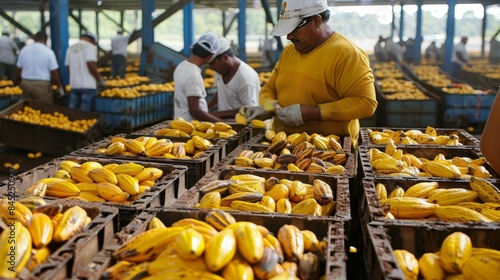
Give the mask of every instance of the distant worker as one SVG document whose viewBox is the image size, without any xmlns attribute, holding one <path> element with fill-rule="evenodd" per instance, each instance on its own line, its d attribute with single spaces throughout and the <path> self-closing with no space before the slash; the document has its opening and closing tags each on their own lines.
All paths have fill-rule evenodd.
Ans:
<svg viewBox="0 0 500 280">
<path fill-rule="evenodd" d="M 112 54 L 111 77 L 114 79 L 118 77 L 123 79 L 125 78 L 126 66 L 127 48 L 129 43 L 130 35 L 123 35 L 123 29 L 119 28 L 117 32 L 117 36 L 111 40 Z"/>
<path fill-rule="evenodd" d="M 217 88 L 217 92 L 208 104 L 210 109 L 217 107 L 217 111 L 210 114 L 223 119 L 233 119 L 235 115 L 241 107 L 248 106 L 258 106 L 259 102 L 260 81 L 258 73 L 247 64 L 235 56 L 233 51 L 230 46 L 229 42 L 223 37 L 219 35 L 219 40 L 220 46 L 216 57 L 209 63 L 209 67 L 215 71 L 214 77 Z"/>
<path fill-rule="evenodd" d="M 4 30 L 0 39 L 0 79 L 4 79 L 4 75 L 8 79 L 15 82 L 16 74 L 16 56 L 19 50 L 17 44 L 9 37 L 10 33 Z"/>
<path fill-rule="evenodd" d="M 403 48 L 400 43 L 395 43 L 389 38 L 388 37 L 385 41 L 385 49 L 388 54 L 390 62 L 391 61 L 393 61 L 399 64 L 403 64 L 403 58 L 404 52 Z"/>
<path fill-rule="evenodd" d="M 425 50 L 425 58 L 431 60 L 435 61 L 438 59 L 439 55 L 439 49 L 438 49 L 435 41 L 433 41 Z"/>
<path fill-rule="evenodd" d="M 415 40 L 412 38 L 408 38 L 404 43 L 404 61 L 407 63 L 413 63 L 415 59 Z"/>
<path fill-rule="evenodd" d="M 95 45 L 97 44 L 97 36 L 90 32 L 88 32 L 80 36 L 80 41 L 68 48 L 66 53 L 65 64 L 68 70 L 71 90 L 70 96 L 69 107 L 80 109 L 86 111 L 91 111 L 93 101 L 97 92 L 97 87 L 106 85 L 104 81 L 98 72 L 96 64 L 97 60 L 97 49 Z"/>
<path fill-rule="evenodd" d="M 459 75 L 461 70 L 464 65 L 468 65 L 469 57 L 467 52 L 465 46 L 468 40 L 468 37 L 464 36 L 462 38 L 461 36 L 461 41 L 455 45 L 453 49 L 451 61 L 452 63 L 451 76 L 457 78 L 458 78 Z"/>
<path fill-rule="evenodd" d="M 379 36 L 379 38 L 375 46 L 374 47 L 374 54 L 378 62 L 385 62 L 389 61 L 388 55 L 384 47 L 385 42 L 385 38 L 383 36 Z"/>
<path fill-rule="evenodd" d="M 277 39 L 273 36 L 268 36 L 264 41 L 264 43 L 262 51 L 262 64 L 261 71 L 264 72 L 268 72 L 272 71 L 276 62 L 276 51 Z"/>
<path fill-rule="evenodd" d="M 45 103 L 53 104 L 53 99 L 51 82 L 56 85 L 59 96 L 63 96 L 64 94 L 58 71 L 59 67 L 54 51 L 46 45 L 48 37 L 46 33 L 41 30 L 34 35 L 34 43 L 27 46 L 21 49 L 17 63 L 17 80 L 23 92 L 23 98 L 32 99 Z"/>
<path fill-rule="evenodd" d="M 181 117 L 187 121 L 195 120 L 215 122 L 224 120 L 209 113 L 208 105 L 206 99 L 207 94 L 204 85 L 203 78 L 201 74 L 202 66 L 207 64 L 215 58 L 220 46 L 219 40 L 216 34 L 210 32 L 203 35 L 191 46 L 191 56 L 179 64 L 175 69 L 173 77 L 175 85 L 174 90 L 174 119 Z"/>
</svg>

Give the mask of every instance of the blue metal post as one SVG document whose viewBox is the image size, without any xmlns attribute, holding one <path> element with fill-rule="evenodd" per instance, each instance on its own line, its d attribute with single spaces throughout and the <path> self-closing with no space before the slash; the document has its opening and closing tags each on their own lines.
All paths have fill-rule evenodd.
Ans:
<svg viewBox="0 0 500 280">
<path fill-rule="evenodd" d="M 391 28 L 390 36 L 389 39 L 392 40 L 393 40 L 395 29 L 396 29 L 395 24 L 395 14 L 394 5 L 392 5 L 392 10 L 391 8 L 392 13 Z"/>
<path fill-rule="evenodd" d="M 150 48 L 154 42 L 153 13 L 155 9 L 155 0 L 142 0 L 141 4 L 142 10 L 142 27 L 141 31 L 142 41 L 142 49 L 139 70 L 139 75 L 144 75 L 144 69 L 147 62 L 148 53 Z"/>
<path fill-rule="evenodd" d="M 190 46 L 195 43 L 194 42 L 194 19 L 193 15 L 194 7 L 194 1 L 191 1 L 183 7 L 183 12 L 184 18 L 183 16 L 184 38 L 184 47 L 182 51 L 184 55 L 189 56 L 191 55 Z"/>
<path fill-rule="evenodd" d="M 400 16 L 399 37 L 399 41 L 402 42 L 403 42 L 404 30 L 404 3 L 402 2 L 400 6 Z"/>
<path fill-rule="evenodd" d="M 283 49 L 283 45 L 281 39 L 281 37 L 277 37 L 275 38 L 279 41 L 278 43 L 278 47 L 276 51 L 275 61 L 277 61 L 279 58 Z M 282 0 L 277 0 L 277 15 L 276 17 L 278 22 L 280 18 L 280 14 L 282 5 Z M 269 34 L 266 34 L 266 38 L 267 36 Z"/>
<path fill-rule="evenodd" d="M 417 17 L 415 41 L 415 47 L 414 52 L 415 50 L 414 57 L 414 63 L 416 64 L 420 64 L 421 58 L 421 50 L 423 37 L 422 34 L 422 10 L 423 0 L 417 0 Z"/>
<path fill-rule="evenodd" d="M 455 8 L 457 1 L 458 0 L 448 0 L 448 8 L 447 21 L 446 32 L 447 36 L 445 42 L 445 54 L 444 69 L 449 72 L 451 71 L 451 60 L 454 42 L 455 26 Z"/>
<path fill-rule="evenodd" d="M 243 61 L 247 61 L 246 50 L 246 1 L 244 0 L 238 0 L 239 9 L 238 18 L 238 54 L 239 58 Z"/>
<path fill-rule="evenodd" d="M 65 85 L 69 84 L 69 78 L 67 70 L 64 64 L 66 53 L 68 47 L 69 37 L 68 17 L 69 18 L 68 4 L 68 0 L 50 0 L 49 7 L 50 14 L 51 46 L 56 56 L 59 66 L 60 74 L 63 84 Z"/>
</svg>

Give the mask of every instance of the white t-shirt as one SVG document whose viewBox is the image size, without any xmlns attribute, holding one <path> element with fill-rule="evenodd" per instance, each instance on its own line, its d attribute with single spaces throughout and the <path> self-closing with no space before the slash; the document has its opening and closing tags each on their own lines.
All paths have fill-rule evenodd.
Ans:
<svg viewBox="0 0 500 280">
<path fill-rule="evenodd" d="M 465 48 L 465 45 L 461 42 L 460 42 L 456 44 L 453 49 L 451 61 L 457 63 L 462 66 L 466 64 L 461 60 L 458 58 L 457 53 L 461 53 L 462 57 L 467 61 L 468 61 L 468 54 Z"/>
<path fill-rule="evenodd" d="M 275 54 L 274 50 L 278 49 L 277 48 L 277 43 L 273 36 L 271 36 L 264 40 L 264 44 L 262 56 L 262 67 L 269 67 L 273 66 L 273 62 L 275 60 Z M 271 62 L 267 56 L 266 52 L 268 52 L 269 50 L 271 57 L 274 60 L 272 61 Z"/>
<path fill-rule="evenodd" d="M 387 52 L 388 53 L 393 55 L 397 61 L 397 62 L 402 64 L 404 51 L 401 45 L 390 40 L 386 40 L 385 43 L 385 48 Z"/>
<path fill-rule="evenodd" d="M 24 47 L 20 51 L 17 63 L 17 67 L 22 69 L 21 76 L 23 80 L 51 81 L 50 71 L 56 70 L 59 68 L 57 60 L 55 54 L 52 49 L 42 43 L 36 42 L 32 44 Z"/>
<path fill-rule="evenodd" d="M 214 77 L 217 85 L 218 107 L 218 111 L 236 110 L 244 106 L 258 106 L 259 104 L 260 81 L 257 72 L 247 64 L 242 61 L 237 71 L 230 81 L 226 85 L 224 82 L 222 77 L 219 73 L 215 72 Z"/>
<path fill-rule="evenodd" d="M 14 51 L 15 49 L 17 53 L 18 48 L 14 41 L 7 36 L 0 36 L 0 63 L 11 64 L 15 64 L 16 62 L 16 54 Z"/>
<path fill-rule="evenodd" d="M 203 79 L 201 73 L 201 68 L 194 64 L 186 60 L 184 60 L 175 68 L 173 77 L 174 81 L 174 119 L 181 117 L 188 121 L 195 120 L 190 114 L 189 109 L 188 97 L 199 97 L 199 102 L 200 108 L 206 112 L 209 112 L 207 102 L 205 98 L 207 94 L 204 87 Z"/>
<path fill-rule="evenodd" d="M 97 62 L 97 53 L 96 46 L 89 42 L 82 40 L 68 48 L 65 59 L 65 65 L 69 66 L 70 72 L 70 87 L 76 89 L 97 89 L 95 77 L 90 73 L 86 62 Z"/>
<path fill-rule="evenodd" d="M 130 35 L 126 36 L 121 35 L 117 35 L 117 36 L 113 38 L 111 42 L 112 52 L 113 55 L 122 55 L 126 57 L 127 55 L 127 48 Z"/>
</svg>

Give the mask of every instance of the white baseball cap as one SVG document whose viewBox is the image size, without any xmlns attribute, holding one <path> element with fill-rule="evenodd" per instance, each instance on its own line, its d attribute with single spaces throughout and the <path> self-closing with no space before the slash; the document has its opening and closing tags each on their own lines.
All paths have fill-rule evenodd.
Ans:
<svg viewBox="0 0 500 280">
<path fill-rule="evenodd" d="M 226 38 L 222 36 L 218 36 L 219 41 L 219 45 L 220 45 L 218 50 L 216 54 L 217 55 L 219 55 L 225 52 L 230 49 L 230 45 Z"/>
<path fill-rule="evenodd" d="M 207 51 L 212 54 L 216 54 L 219 49 L 220 45 L 219 41 L 218 36 L 211 32 L 204 34 L 191 46 L 191 50 L 192 49 L 194 45 L 198 44 L 201 47 Z"/>
<path fill-rule="evenodd" d="M 278 21 L 271 31 L 270 34 L 274 36 L 282 36 L 287 35 L 293 31 L 299 24 L 304 18 L 323 12 L 328 9 L 328 5 L 327 0 L 284 0 L 282 3 L 282 8 L 280 12 L 280 17 Z"/>
</svg>

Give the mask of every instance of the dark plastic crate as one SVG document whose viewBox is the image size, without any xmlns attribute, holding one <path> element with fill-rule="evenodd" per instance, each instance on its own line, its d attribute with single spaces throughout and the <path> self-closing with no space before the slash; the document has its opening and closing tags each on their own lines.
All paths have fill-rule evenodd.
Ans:
<svg viewBox="0 0 500 280">
<path fill-rule="evenodd" d="M 17 102 L 21 99 L 21 95 L 4 94 L 0 94 L 0 110 L 2 110 Z"/>
<path fill-rule="evenodd" d="M 449 225 L 441 225 L 437 224 L 433 225 L 415 223 L 412 225 L 403 225 L 396 223 L 390 224 L 377 222 L 373 222 L 368 227 L 369 243 L 364 245 L 366 249 L 364 253 L 365 266 L 371 279 L 405 279 L 403 272 L 398 264 L 394 254 L 394 250 L 404 249 L 415 255 L 418 260 L 424 253 L 435 252 L 439 251 L 443 240 L 449 235 L 454 232 L 462 232 L 466 234 L 470 237 L 473 247 L 482 248 L 488 248 L 500 250 L 500 242 L 498 232 L 500 227 L 496 226 L 474 227 L 459 224 Z"/>
<path fill-rule="evenodd" d="M 2 138 L 2 142 L 6 145 L 31 151 L 37 151 L 52 155 L 61 156 L 103 138 L 102 125 L 102 114 L 72 109 L 62 106 L 47 104 L 31 100 L 22 99 L 22 100 L 14 104 L 0 112 L 0 127 Z M 29 106 L 35 110 L 39 110 L 43 113 L 49 113 L 60 112 L 67 116 L 70 120 L 85 119 L 97 119 L 97 122 L 85 132 L 79 132 L 66 130 L 23 122 L 15 121 L 8 118 L 8 116 L 24 108 L 25 106 Z"/>
<path fill-rule="evenodd" d="M 397 148 L 402 150 L 404 155 L 406 153 L 412 154 L 419 158 L 425 158 L 431 160 L 439 154 L 443 154 L 446 159 L 451 159 L 454 157 L 467 157 L 473 159 L 483 157 L 479 149 L 475 148 L 457 147 L 430 147 L 419 145 L 412 146 L 406 145 L 406 146 Z M 362 170 L 364 179 L 373 178 L 389 178 L 405 180 L 411 178 L 415 178 L 419 179 L 422 177 L 410 176 L 389 176 L 385 174 L 377 174 L 371 164 L 368 155 L 368 150 L 373 147 L 361 146 L 358 148 L 360 160 L 359 165 Z M 499 180 L 500 176 L 487 162 L 483 165 L 493 178 L 487 179 L 494 182 Z M 465 181 L 468 182 L 468 178 L 451 179 L 440 177 L 424 177 L 429 180 L 451 180 L 455 182 Z M 384 149 L 378 149 L 384 153 Z"/>
<path fill-rule="evenodd" d="M 252 130 L 251 126 L 247 125 L 232 123 L 228 123 L 237 133 L 237 134 L 228 138 L 212 138 L 215 139 L 223 139 L 227 141 L 226 148 L 226 152 L 227 154 L 234 150 L 237 146 L 247 143 L 252 137 Z M 156 124 L 131 133 L 134 135 L 155 135 L 157 131 L 161 129 L 170 127 L 170 120 L 169 120 Z"/>
<path fill-rule="evenodd" d="M 117 137 L 136 138 L 142 135 L 131 135 L 119 134 L 114 136 L 109 137 L 80 149 L 73 152 L 71 155 L 80 156 L 87 156 L 105 159 L 115 159 L 131 161 L 138 161 L 180 165 L 188 167 L 187 176 L 187 188 L 191 187 L 209 171 L 213 166 L 219 162 L 221 155 L 226 152 L 222 149 L 225 147 L 226 141 L 221 139 L 208 139 L 213 145 L 198 158 L 186 159 L 173 159 L 150 157 L 140 155 L 136 156 L 114 155 L 108 155 L 95 152 L 98 149 L 108 147 L 111 143 L 110 141 L 112 137 Z M 189 140 L 189 138 L 177 138 L 148 135 L 161 139 L 165 138 L 170 139 L 174 142 L 185 142 Z"/>
<path fill-rule="evenodd" d="M 73 206 L 79 206 L 86 210 L 88 216 L 92 218 L 92 222 L 81 231 L 76 233 L 68 240 L 60 244 L 53 242 L 48 245 L 52 252 L 48 259 L 35 267 L 31 272 L 26 269 L 21 270 L 16 279 L 46 279 L 57 280 L 69 279 L 79 271 L 83 267 L 92 261 L 93 258 L 108 244 L 113 240 L 115 233 L 119 232 L 118 225 L 118 210 L 112 207 L 93 203 L 86 203 L 79 201 L 62 199 L 53 201 L 47 200 L 47 204 L 54 203 L 60 203 L 63 207 L 64 211 Z"/>
<path fill-rule="evenodd" d="M 220 168 L 225 168 L 230 167 L 235 169 L 251 171 L 256 169 L 260 170 L 264 172 L 272 172 L 270 173 L 278 172 L 278 170 L 257 168 L 255 167 L 244 167 L 235 165 L 235 160 L 238 155 L 244 150 L 251 150 L 255 152 L 259 151 L 264 152 L 267 150 L 268 146 L 262 145 L 242 145 L 228 155 L 219 165 Z M 299 174 L 303 173 L 312 176 L 343 177 L 345 177 L 350 179 L 354 178 L 355 168 L 355 158 L 353 153 L 341 151 L 337 151 L 337 154 L 346 154 L 346 162 L 342 165 L 345 169 L 343 173 L 339 175 L 335 174 L 320 173 L 300 172 L 280 171 L 282 172 L 290 174 L 298 173 Z M 290 149 L 293 151 L 293 148 Z"/>
<path fill-rule="evenodd" d="M 328 243 L 328 248 L 325 256 L 325 273 L 328 279 L 347 279 L 346 264 L 345 236 L 342 222 L 336 222 L 324 220 L 310 220 L 306 218 L 295 218 L 283 216 L 272 216 L 266 217 L 250 213 L 237 212 L 231 213 L 237 221 L 248 221 L 265 227 L 276 236 L 280 227 L 286 224 L 294 225 L 303 230 L 308 229 L 315 233 L 319 240 L 326 240 Z M 95 269 L 93 264 L 87 266 L 86 271 L 79 274 L 79 279 L 101 279 L 103 270 L 102 265 L 114 265 L 116 262 L 110 254 L 133 237 L 145 231 L 152 218 L 156 216 L 168 227 L 175 222 L 185 218 L 192 218 L 203 221 L 208 212 L 203 210 L 189 210 L 167 209 L 160 211 L 150 211 L 144 212 L 139 215 L 120 232 L 115 235 L 115 239 L 95 258 L 99 269 Z"/>
<path fill-rule="evenodd" d="M 468 147 L 479 147 L 480 142 L 478 138 L 475 137 L 463 129 L 455 128 L 435 128 L 437 135 L 448 135 L 446 136 L 454 135 L 458 136 L 460 142 L 463 146 Z M 372 127 L 368 128 L 360 128 L 360 135 L 361 145 L 365 146 L 369 146 L 382 147 L 386 145 L 376 144 L 370 139 L 368 130 L 382 132 L 387 130 L 398 131 L 400 130 L 404 132 L 410 130 L 419 130 L 425 134 L 426 128 L 418 128 L 396 127 Z M 441 146 L 445 145 L 425 144 L 417 144 L 428 147 Z M 401 144 L 397 144 L 398 147 L 405 146 Z"/>
<path fill-rule="evenodd" d="M 128 113 L 136 111 L 140 109 L 145 105 L 145 101 L 148 96 L 141 96 L 133 98 L 126 98 L 108 97 L 104 97 L 98 96 L 95 98 L 94 109 L 95 111 L 105 113 Z"/>
<path fill-rule="evenodd" d="M 384 222 L 390 223 L 395 220 L 385 219 L 383 206 L 381 205 L 380 198 L 377 193 L 375 188 L 376 184 L 381 183 L 385 185 L 388 194 L 398 186 L 404 189 L 405 191 L 412 186 L 418 183 L 425 182 L 437 182 L 439 185 L 439 189 L 459 188 L 471 190 L 470 183 L 468 182 L 457 182 L 449 180 L 447 181 L 440 181 L 421 179 L 408 179 L 404 180 L 396 179 L 376 178 L 378 179 L 366 179 L 361 182 L 363 191 L 359 206 L 360 216 L 362 225 L 365 225 L 373 221 Z M 434 216 L 433 218 L 417 220 L 407 219 L 397 219 L 398 223 L 401 224 L 408 223 L 413 224 L 416 222 L 433 224 L 431 223 L 448 224 L 457 224 L 453 223 L 445 222 Z M 500 187 L 500 183 L 493 183 L 497 188 Z"/>
<path fill-rule="evenodd" d="M 161 169 L 164 173 L 162 177 L 158 179 L 154 186 L 129 204 L 110 202 L 105 202 L 101 204 L 119 208 L 120 227 L 129 222 L 139 213 L 150 207 L 162 207 L 167 206 L 175 202 L 177 198 L 186 191 L 186 181 L 187 167 L 180 165 L 175 165 L 162 163 L 133 161 L 146 167 L 155 167 Z M 40 179 L 45 178 L 52 177 L 55 171 L 59 169 L 59 163 L 64 160 L 71 160 L 79 162 L 94 161 L 98 162 L 104 165 L 111 163 L 125 163 L 130 161 L 114 159 L 99 158 L 76 156 L 71 155 L 58 158 L 18 175 L 13 179 L 16 188 L 17 194 L 13 194 L 9 187 L 13 184 L 8 180 L 4 181 L 0 187 L 0 196 L 4 196 L 11 197 L 11 196 L 24 194 L 27 189 Z M 54 197 L 46 197 L 49 199 L 58 199 Z"/>
<path fill-rule="evenodd" d="M 270 141 L 266 139 L 264 133 L 266 132 L 259 134 L 258 134 L 251 139 L 246 143 L 249 145 L 260 145 L 268 147 L 269 145 L 265 142 L 269 143 Z M 343 153 L 344 152 L 351 152 L 352 150 L 352 138 L 349 136 L 341 136 L 340 139 L 339 143 L 341 144 Z M 289 148 L 292 148 L 289 144 Z"/>
<path fill-rule="evenodd" d="M 272 176 L 279 179 L 298 180 L 304 183 L 313 184 L 314 179 L 320 179 L 331 186 L 336 203 L 334 215 L 328 216 L 306 216 L 311 219 L 330 219 L 338 221 L 348 222 L 351 220 L 349 190 L 349 183 L 347 178 L 323 177 L 317 176 L 313 176 L 304 173 L 276 172 L 266 172 L 258 170 L 248 171 L 233 169 L 224 169 L 220 170 L 214 168 L 197 183 L 194 188 L 192 188 L 181 196 L 171 207 L 186 208 L 193 208 L 201 199 L 204 195 L 198 190 L 209 183 L 216 180 L 228 180 L 232 175 L 247 174 L 256 175 L 267 179 Z M 276 213 L 261 213 L 261 215 L 270 216 L 268 215 L 277 216 L 283 215 L 285 216 L 302 218 L 306 215 L 294 214 L 285 214 L 274 212 Z"/>
</svg>

